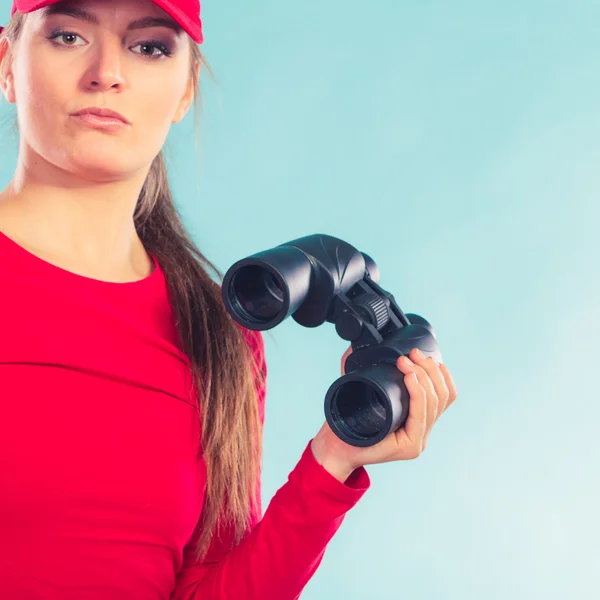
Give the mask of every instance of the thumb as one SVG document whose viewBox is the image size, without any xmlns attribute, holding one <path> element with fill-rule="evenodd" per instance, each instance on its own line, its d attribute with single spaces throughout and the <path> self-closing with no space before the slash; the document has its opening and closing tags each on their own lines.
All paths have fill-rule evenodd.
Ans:
<svg viewBox="0 0 600 600">
<path fill-rule="evenodd" d="M 350 346 L 346 351 L 343 356 L 341 360 L 341 371 L 342 375 L 345 375 L 345 364 L 346 360 L 348 357 L 352 352 L 352 346 Z"/>
</svg>

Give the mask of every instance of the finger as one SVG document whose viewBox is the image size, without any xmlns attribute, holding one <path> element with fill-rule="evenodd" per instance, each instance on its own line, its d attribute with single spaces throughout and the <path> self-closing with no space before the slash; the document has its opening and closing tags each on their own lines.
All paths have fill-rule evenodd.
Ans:
<svg viewBox="0 0 600 600">
<path fill-rule="evenodd" d="M 436 420 L 445 409 L 449 400 L 450 392 L 444 376 L 439 367 L 439 365 L 431 356 L 426 357 L 417 349 L 413 349 L 411 356 L 416 363 L 425 370 L 433 384 L 438 400 L 438 404 L 436 414 Z"/>
<path fill-rule="evenodd" d="M 445 411 L 454 401 L 457 397 L 457 389 L 453 378 L 449 370 L 444 363 L 439 364 L 440 371 L 443 375 L 447 386 L 449 391 L 449 397 L 444 408 Z"/>
<path fill-rule="evenodd" d="M 423 387 L 426 393 L 427 417 L 426 428 L 423 441 L 423 450 L 425 449 L 432 428 L 437 418 L 439 401 L 432 382 L 427 373 L 421 367 L 416 367 L 416 374 L 419 380 L 420 385 Z"/>
<path fill-rule="evenodd" d="M 346 351 L 342 357 L 341 362 L 341 371 L 342 375 L 345 375 L 345 364 L 346 360 L 348 357 L 352 352 L 352 346 L 350 346 Z"/>
<path fill-rule="evenodd" d="M 416 375 L 420 384 L 424 389 L 426 393 L 427 413 L 427 418 L 425 438 L 425 442 L 427 441 L 428 435 L 437 417 L 437 413 L 439 401 L 432 382 L 427 373 L 422 367 L 412 362 L 407 356 L 403 356 L 398 361 L 399 365 L 406 365 L 406 368 L 412 370 Z"/>
<path fill-rule="evenodd" d="M 425 389 L 419 383 L 415 373 L 411 372 L 404 376 L 404 381 L 410 395 L 409 410 L 409 414 L 403 427 L 396 432 L 396 438 L 398 445 L 403 445 L 413 447 L 417 456 L 422 451 L 424 438 L 427 424 L 427 401 Z"/>
</svg>

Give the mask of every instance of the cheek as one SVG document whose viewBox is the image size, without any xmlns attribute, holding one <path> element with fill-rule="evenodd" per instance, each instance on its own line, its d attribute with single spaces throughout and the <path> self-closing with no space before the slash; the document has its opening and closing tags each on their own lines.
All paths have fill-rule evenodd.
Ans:
<svg viewBox="0 0 600 600">
<path fill-rule="evenodd" d="M 132 122 L 128 132 L 115 143 L 120 143 L 123 154 L 135 155 L 137 161 L 143 164 L 153 159 L 165 143 L 177 111 L 179 102 L 185 91 L 176 79 L 152 77 L 147 80 L 142 79 L 132 82 L 130 89 L 125 95 L 129 97 L 126 103 L 128 110 L 127 115 Z"/>
<path fill-rule="evenodd" d="M 184 76 L 177 71 L 167 73 L 168 76 L 153 76 L 146 78 L 141 78 L 131 84 L 131 97 L 135 99 L 130 104 L 132 112 L 130 120 L 146 124 L 150 131 L 160 123 L 165 123 L 168 127 L 175 116 L 180 102 L 185 92 L 185 88 L 180 84 Z"/>
<path fill-rule="evenodd" d="M 17 95 L 19 126 L 21 134 L 32 151 L 50 163 L 61 168 L 72 169 L 77 148 L 85 144 L 76 143 L 79 137 L 75 135 L 70 120 L 69 113 L 80 105 L 74 106 L 74 99 L 78 97 L 68 74 L 58 75 L 53 78 L 39 68 L 33 67 L 28 70 Z"/>
<path fill-rule="evenodd" d="M 19 78 L 15 80 L 15 87 L 18 119 L 20 135 L 33 152 L 52 164 L 65 168 L 69 167 L 69 156 L 72 152 L 67 126 L 69 109 L 73 110 L 73 104 L 77 97 L 73 69 L 57 68 L 48 68 L 49 60 L 43 51 L 28 50 L 20 53 L 18 67 Z"/>
<path fill-rule="evenodd" d="M 56 135 L 58 124 L 57 115 L 67 99 L 69 86 L 65 80 L 66 74 L 60 71 L 52 72 L 40 67 L 43 62 L 24 56 L 22 62 L 18 66 L 19 78 L 15 80 L 15 89 L 19 120 L 19 126 L 22 132 L 27 134 L 28 139 L 43 139 L 52 134 Z"/>
</svg>

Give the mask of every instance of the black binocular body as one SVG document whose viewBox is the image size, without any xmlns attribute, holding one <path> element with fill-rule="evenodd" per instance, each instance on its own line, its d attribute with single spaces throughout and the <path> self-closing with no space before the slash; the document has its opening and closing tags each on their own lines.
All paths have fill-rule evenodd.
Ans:
<svg viewBox="0 0 600 600">
<path fill-rule="evenodd" d="M 432 325 L 420 315 L 402 312 L 391 294 L 379 286 L 380 274 L 377 265 L 371 258 L 343 240 L 323 234 L 313 234 L 263 251 L 236 262 L 226 273 L 222 285 L 223 300 L 230 315 L 245 328 L 256 330 L 269 330 L 290 316 L 303 327 L 316 327 L 327 321 L 334 324 L 338 335 L 351 343 L 352 351 L 344 364 L 345 374 L 332 384 L 325 396 L 325 418 L 337 437 L 350 445 L 364 447 L 374 445 L 404 425 L 409 413 L 409 393 L 404 382 L 404 374 L 397 368 L 397 360 L 415 348 L 441 362 L 442 358 Z"/>
</svg>

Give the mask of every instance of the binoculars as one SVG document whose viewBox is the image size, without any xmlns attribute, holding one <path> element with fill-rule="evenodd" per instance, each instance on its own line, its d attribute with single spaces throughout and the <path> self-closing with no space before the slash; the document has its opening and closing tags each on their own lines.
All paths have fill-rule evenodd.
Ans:
<svg viewBox="0 0 600 600">
<path fill-rule="evenodd" d="M 403 426 L 409 414 L 409 393 L 404 382 L 404 374 L 397 368 L 397 360 L 415 348 L 442 362 L 433 327 L 421 316 L 403 312 L 396 303 L 393 296 L 379 286 L 380 273 L 376 263 L 368 256 L 341 239 L 322 234 L 316 234 L 294 240 L 239 260 L 225 274 L 222 285 L 222 295 L 227 310 L 234 320 L 248 329 L 265 330 L 273 328 L 290 316 L 299 324 L 306 327 L 317 327 L 326 321 L 334 324 L 338 335 L 351 343 L 352 351 L 345 361 L 345 374 L 332 384 L 325 396 L 325 417 L 333 432 L 346 443 L 361 447 L 372 446 Z"/>
</svg>

